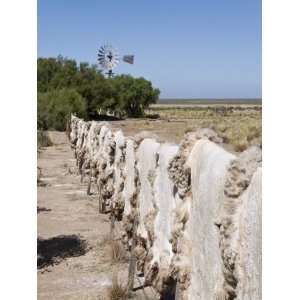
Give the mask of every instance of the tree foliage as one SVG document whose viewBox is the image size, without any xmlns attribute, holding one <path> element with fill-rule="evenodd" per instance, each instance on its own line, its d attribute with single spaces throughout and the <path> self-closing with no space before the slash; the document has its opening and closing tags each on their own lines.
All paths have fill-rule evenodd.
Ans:
<svg viewBox="0 0 300 300">
<path fill-rule="evenodd" d="M 37 65 L 38 111 L 38 124 L 39 128 L 63 128 L 61 117 L 66 114 L 72 112 L 82 115 L 89 119 L 93 119 L 101 114 L 109 113 L 119 117 L 138 117 L 144 115 L 144 110 L 152 103 L 156 102 L 160 93 L 158 89 L 153 88 L 151 82 L 143 78 L 135 78 L 129 75 L 122 75 L 108 79 L 98 70 L 96 65 L 90 65 L 86 63 L 77 64 L 76 61 L 59 56 L 56 58 L 39 58 Z M 56 116 L 52 114 L 60 114 Z"/>
<path fill-rule="evenodd" d="M 121 114 L 127 115 L 131 117 L 136 117 L 140 116 L 144 114 L 144 109 L 157 101 L 159 94 L 159 90 L 152 87 L 151 82 L 146 80 L 143 78 L 134 78 L 128 75 L 120 75 L 113 79 L 114 83 L 113 83 L 115 91 L 116 107 Z"/>
<path fill-rule="evenodd" d="M 86 118 L 86 103 L 82 96 L 75 90 L 71 89 L 63 88 L 64 89 L 48 91 L 44 93 L 38 92 L 38 108 L 37 112 L 38 118 L 38 128 L 44 130 L 54 129 L 55 130 L 61 130 L 61 131 L 66 129 L 66 122 L 72 113 L 76 113 L 78 117 Z"/>
</svg>

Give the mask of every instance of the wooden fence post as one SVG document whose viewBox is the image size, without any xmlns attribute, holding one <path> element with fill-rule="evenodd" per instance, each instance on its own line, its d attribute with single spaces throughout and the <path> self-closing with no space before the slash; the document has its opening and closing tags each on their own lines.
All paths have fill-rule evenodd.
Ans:
<svg viewBox="0 0 300 300">
<path fill-rule="evenodd" d="M 104 207 L 103 202 L 104 202 L 101 196 L 101 194 L 99 194 L 99 213 L 103 213 L 104 212 L 103 209 L 103 205 Z"/>
<path fill-rule="evenodd" d="M 111 214 L 110 212 L 111 220 L 110 235 L 112 240 L 114 239 L 114 235 L 115 223 L 115 216 L 113 211 L 111 207 Z"/>
<path fill-rule="evenodd" d="M 87 189 L 87 195 L 91 195 L 91 178 L 92 180 L 91 176 L 92 177 L 90 173 L 89 175 Z"/>
<path fill-rule="evenodd" d="M 100 183 L 98 183 L 98 179 L 96 179 L 96 183 L 98 194 L 98 210 L 100 214 L 101 212 L 101 194 Z"/>
<path fill-rule="evenodd" d="M 175 300 L 181 300 L 181 292 L 178 280 L 177 278 L 176 285 L 175 296 Z"/>
<path fill-rule="evenodd" d="M 100 185 L 101 183 L 98 184 L 97 182 L 97 185 L 99 197 L 98 199 L 99 201 L 99 213 L 104 213 L 105 211 L 105 202 L 101 195 L 101 187 Z"/>
<path fill-rule="evenodd" d="M 136 263 L 137 261 L 134 251 L 136 247 L 137 241 L 137 214 L 134 218 L 133 229 L 133 233 L 131 249 L 131 254 L 129 266 L 128 279 L 128 292 L 131 292 L 134 286 L 134 281 L 136 269 Z"/>
<path fill-rule="evenodd" d="M 179 278 L 178 280 L 179 274 L 177 274 L 176 284 L 175 295 L 175 300 L 180 300 L 182 299 L 181 295 L 181 291 L 179 283 Z M 176 245 L 176 249 L 178 249 L 178 239 L 177 237 Z"/>
<path fill-rule="evenodd" d="M 84 172 L 81 168 L 80 171 L 80 176 L 81 174 L 80 182 L 82 185 L 84 177 Z"/>
</svg>

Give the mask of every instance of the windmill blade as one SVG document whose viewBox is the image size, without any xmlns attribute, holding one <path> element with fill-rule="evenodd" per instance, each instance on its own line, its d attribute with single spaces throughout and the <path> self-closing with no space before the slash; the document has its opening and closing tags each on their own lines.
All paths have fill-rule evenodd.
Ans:
<svg viewBox="0 0 300 300">
<path fill-rule="evenodd" d="M 109 78 L 110 77 L 112 76 L 112 69 L 116 67 L 122 58 L 120 56 L 117 50 L 114 48 L 109 44 L 105 44 L 100 47 L 97 54 L 97 58 L 99 63 L 103 69 L 108 71 Z M 130 57 L 128 63 L 133 63 L 133 59 L 131 58 Z"/>
<path fill-rule="evenodd" d="M 134 55 L 124 55 L 123 57 L 123 61 L 130 64 L 134 64 Z"/>
</svg>

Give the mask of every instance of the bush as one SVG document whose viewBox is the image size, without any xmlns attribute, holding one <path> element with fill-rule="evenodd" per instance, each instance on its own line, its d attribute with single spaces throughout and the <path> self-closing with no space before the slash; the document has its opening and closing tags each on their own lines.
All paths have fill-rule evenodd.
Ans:
<svg viewBox="0 0 300 300">
<path fill-rule="evenodd" d="M 61 119 L 64 119 L 65 110 L 69 111 L 69 109 L 61 109 L 63 105 L 50 99 L 57 97 L 58 91 L 65 90 L 72 90 L 73 96 L 77 99 L 79 94 L 85 103 L 85 114 L 87 118 L 94 119 L 98 117 L 100 112 L 105 114 L 109 113 L 119 117 L 127 116 L 134 117 L 139 117 L 144 115 L 144 110 L 151 104 L 156 102 L 160 93 L 159 90 L 152 87 L 152 83 L 143 78 L 134 78 L 129 75 L 120 75 L 106 80 L 101 71 L 97 69 L 97 66 L 86 63 L 81 63 L 77 65 L 76 61 L 60 56 L 56 58 L 39 58 L 37 62 L 37 74 L 38 100 L 38 115 L 39 119 L 38 128 L 42 128 L 51 126 L 55 129 L 61 130 L 66 126 L 61 124 Z M 54 109 L 52 104 L 60 105 L 60 109 Z M 63 97 L 59 93 L 60 101 L 64 102 Z M 53 116 L 59 117 L 59 120 L 53 119 Z M 77 114 L 82 113 L 81 107 Z M 64 92 L 69 97 L 71 95 Z M 78 92 L 75 97 L 74 92 Z M 49 112 L 52 115 L 48 116 Z"/>
<path fill-rule="evenodd" d="M 125 262 L 126 260 L 126 252 L 122 244 L 118 241 L 116 241 L 112 240 L 111 242 L 110 240 L 110 253 L 111 259 L 113 263 Z"/>
<path fill-rule="evenodd" d="M 132 117 L 139 117 L 144 115 L 144 110 L 148 108 L 150 104 L 155 104 L 161 91 L 152 87 L 152 83 L 143 78 L 134 78 L 129 75 L 120 75 L 112 79 L 113 83 L 113 87 L 115 92 L 115 96 L 116 110 L 120 113 L 127 116 Z"/>
<path fill-rule="evenodd" d="M 119 283 L 118 277 L 116 273 L 113 273 L 112 281 L 112 285 L 108 288 L 108 299 L 111 300 L 124 300 L 126 299 L 126 295 L 127 293 L 126 288 Z"/>
<path fill-rule="evenodd" d="M 60 90 L 53 90 L 48 92 L 42 93 L 38 93 L 38 104 L 37 108 L 38 114 L 38 129 L 45 130 L 49 130 L 49 129 L 62 131 L 66 129 L 67 121 L 71 114 L 75 114 L 79 117 L 86 118 L 86 103 L 82 96 L 77 92 L 73 89 L 67 89 L 65 88 Z"/>
<path fill-rule="evenodd" d="M 53 144 L 47 132 L 46 131 L 38 130 L 37 133 L 37 141 L 38 149 L 42 147 L 48 147 L 53 145 Z"/>
</svg>

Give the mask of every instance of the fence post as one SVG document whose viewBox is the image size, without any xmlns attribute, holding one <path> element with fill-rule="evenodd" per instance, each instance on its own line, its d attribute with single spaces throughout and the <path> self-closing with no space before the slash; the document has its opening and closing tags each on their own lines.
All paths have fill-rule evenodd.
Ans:
<svg viewBox="0 0 300 300">
<path fill-rule="evenodd" d="M 84 177 L 83 171 L 84 170 L 80 169 L 80 176 L 81 174 L 80 182 L 82 185 Z"/>
<path fill-rule="evenodd" d="M 182 299 L 180 286 L 179 283 L 179 274 L 177 273 L 176 283 L 175 296 L 175 300 L 180 300 Z M 177 251 L 178 249 L 178 239 L 177 237 L 176 246 Z"/>
<path fill-rule="evenodd" d="M 101 196 L 101 194 L 99 194 L 99 213 L 103 213 L 104 211 L 104 203 L 102 202 L 104 202 Z"/>
<path fill-rule="evenodd" d="M 131 292 L 134 286 L 134 280 L 136 269 L 136 263 L 137 261 L 134 251 L 136 247 L 137 241 L 137 215 L 135 215 L 133 225 L 133 235 L 132 240 L 131 251 L 128 276 L 128 292 Z"/>
<path fill-rule="evenodd" d="M 87 195 L 91 195 L 90 190 L 91 192 L 91 182 L 92 176 L 91 175 L 91 171 L 90 169 L 89 179 L 88 180 L 87 191 Z"/>
<path fill-rule="evenodd" d="M 179 285 L 178 278 L 176 281 L 175 299 L 176 300 L 181 300 L 181 291 Z"/>
<path fill-rule="evenodd" d="M 100 182 L 98 183 L 97 181 L 97 187 L 99 196 L 98 201 L 99 199 L 99 213 L 104 213 L 105 211 L 105 202 L 101 195 L 101 185 L 100 187 L 101 183 Z"/>
<path fill-rule="evenodd" d="M 111 238 L 113 241 L 114 237 L 115 221 L 115 217 L 112 207 L 111 209 L 111 214 L 110 212 L 111 219 L 111 223 L 110 232 Z"/>
<path fill-rule="evenodd" d="M 98 193 L 98 210 L 100 214 L 101 212 L 101 194 L 100 183 L 98 183 L 98 179 L 96 177 L 96 185 Z"/>
</svg>

